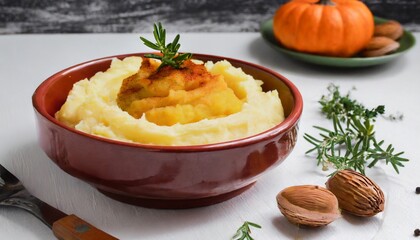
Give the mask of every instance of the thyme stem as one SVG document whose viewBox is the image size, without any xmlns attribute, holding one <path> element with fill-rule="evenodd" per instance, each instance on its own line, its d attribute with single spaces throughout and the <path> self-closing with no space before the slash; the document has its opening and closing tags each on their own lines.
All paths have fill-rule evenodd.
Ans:
<svg viewBox="0 0 420 240">
<path fill-rule="evenodd" d="M 233 240 L 253 240 L 255 239 L 251 237 L 251 228 L 249 227 L 260 228 L 261 228 L 261 226 L 257 224 L 247 221 L 245 221 L 243 225 L 239 228 L 238 229 L 234 236 L 230 239 Z"/>
<path fill-rule="evenodd" d="M 323 170 L 328 170 L 328 165 L 333 165 L 337 171 L 344 169 L 349 168 L 364 174 L 366 166 L 370 168 L 374 166 L 381 160 L 392 166 L 397 173 L 399 173 L 399 167 L 404 167 L 403 162 L 410 161 L 406 158 L 401 157 L 404 152 L 395 152 L 394 148 L 390 143 L 385 149 L 383 140 L 379 141 L 375 138 L 374 123 L 378 115 L 384 114 L 385 110 L 383 104 L 372 109 L 367 109 L 361 104 L 355 100 L 351 99 L 349 94 L 342 96 L 339 91 L 339 87 L 335 85 L 328 86 L 329 94 L 321 97 L 320 101 L 322 113 L 325 114 L 328 119 L 332 119 L 333 126 L 333 130 L 317 126 L 313 126 L 320 131 L 320 139 L 305 133 L 303 138 L 314 146 L 305 153 L 316 152 L 317 165 L 322 165 Z"/>
</svg>

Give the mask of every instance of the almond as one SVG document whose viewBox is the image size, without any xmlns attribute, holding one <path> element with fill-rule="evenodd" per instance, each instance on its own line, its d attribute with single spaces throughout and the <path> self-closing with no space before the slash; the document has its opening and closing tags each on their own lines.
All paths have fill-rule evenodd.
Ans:
<svg viewBox="0 0 420 240">
<path fill-rule="evenodd" d="M 341 209 L 347 212 L 357 216 L 369 217 L 383 211 L 385 202 L 384 195 L 379 186 L 373 181 L 364 175 L 352 170 L 341 170 L 328 179 L 326 186 L 337 198 Z"/>
<path fill-rule="evenodd" d="M 387 37 L 380 36 L 378 37 L 373 37 L 365 47 L 365 50 L 377 50 L 391 44 L 395 43 L 395 41 Z"/>
<path fill-rule="evenodd" d="M 380 36 L 378 37 L 373 37 L 367 45 L 366 44 L 365 50 L 362 51 L 361 54 L 366 57 L 373 57 L 385 55 L 392 52 L 396 51 L 400 46 L 400 44 L 392 39 L 391 39 L 387 37 Z"/>
<path fill-rule="evenodd" d="M 313 227 L 325 226 L 341 216 L 338 205 L 338 201 L 334 194 L 325 188 L 312 185 L 301 185 L 299 186 L 294 186 L 286 188 L 279 193 L 276 198 L 278 206 L 282 214 L 291 222 L 295 224 Z"/>
<path fill-rule="evenodd" d="M 392 20 L 381 24 L 375 25 L 374 32 L 374 36 L 382 36 L 390 38 L 394 40 L 396 40 L 400 38 L 403 34 L 403 28 L 399 22 Z"/>
</svg>

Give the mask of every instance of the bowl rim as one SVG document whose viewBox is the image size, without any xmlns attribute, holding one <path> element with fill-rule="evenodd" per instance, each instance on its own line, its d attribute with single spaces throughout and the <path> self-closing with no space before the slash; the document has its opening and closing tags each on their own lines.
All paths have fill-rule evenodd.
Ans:
<svg viewBox="0 0 420 240">
<path fill-rule="evenodd" d="M 140 148 L 158 151 L 185 152 L 194 152 L 218 150 L 245 146 L 268 139 L 285 132 L 299 121 L 301 115 L 303 110 L 303 99 L 301 94 L 295 85 L 288 79 L 282 75 L 272 70 L 260 65 L 238 59 L 208 54 L 193 53 L 193 58 L 207 58 L 216 59 L 212 61 L 227 60 L 233 64 L 238 63 L 243 65 L 247 65 L 251 67 L 268 73 L 280 79 L 290 89 L 295 104 L 290 113 L 282 122 L 262 132 L 242 138 L 227 141 L 208 144 L 192 145 L 181 145 L 177 146 L 169 145 L 156 145 L 133 142 L 127 142 L 108 138 L 83 132 L 65 125 L 49 114 L 43 106 L 43 96 L 50 85 L 63 75 L 67 75 L 67 72 L 76 70 L 105 61 L 110 61 L 114 58 L 122 59 L 131 56 L 141 56 L 151 52 L 139 52 L 122 54 L 103 57 L 90 60 L 68 67 L 55 73 L 42 82 L 41 82 L 32 95 L 32 103 L 34 110 L 51 123 L 65 130 L 81 136 L 105 143 L 118 145 L 128 147 Z"/>
</svg>

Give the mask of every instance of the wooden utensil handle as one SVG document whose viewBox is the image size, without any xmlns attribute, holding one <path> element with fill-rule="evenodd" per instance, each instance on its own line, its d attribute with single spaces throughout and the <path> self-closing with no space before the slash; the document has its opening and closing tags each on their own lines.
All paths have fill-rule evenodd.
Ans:
<svg viewBox="0 0 420 240">
<path fill-rule="evenodd" d="M 52 229 L 55 236 L 60 240 L 118 240 L 118 239 L 108 234 L 86 222 L 75 215 L 69 215 L 53 223 Z"/>
</svg>

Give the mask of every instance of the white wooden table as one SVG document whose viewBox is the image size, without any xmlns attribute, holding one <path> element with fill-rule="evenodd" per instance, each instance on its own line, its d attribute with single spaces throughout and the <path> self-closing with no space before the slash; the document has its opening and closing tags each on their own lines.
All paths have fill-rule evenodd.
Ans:
<svg viewBox="0 0 420 240">
<path fill-rule="evenodd" d="M 50 161 L 38 146 L 31 100 L 32 93 L 43 80 L 57 71 L 80 62 L 111 55 L 135 52 L 150 51 L 140 43 L 139 34 L 36 35 L 0 35 L 0 127 L 0 162 L 16 175 L 34 195 L 67 213 L 73 213 L 115 236 L 126 240 L 143 239 L 170 240 L 176 239 L 195 240 L 228 240 L 245 220 L 261 224 L 263 229 L 254 229 L 253 236 L 258 240 L 294 239 L 414 239 L 413 230 L 420 227 L 420 195 L 415 194 L 415 187 L 420 186 L 420 43 L 396 61 L 382 66 L 363 69 L 336 69 L 322 68 L 294 61 L 272 50 L 257 33 L 186 33 L 181 35 L 182 51 L 220 55 L 249 61 L 278 71 L 296 84 L 304 98 L 304 111 L 301 119 L 298 143 L 292 153 L 283 164 L 262 177 L 253 188 L 232 200 L 208 207 L 186 210 L 159 210 L 142 208 L 121 203 L 108 198 L 89 185 L 66 174 Z M 275 200 L 276 194 L 285 187 L 300 184 L 313 184 L 324 185 L 328 173 L 320 171 L 313 156 L 307 156 L 303 153 L 311 146 L 302 137 L 305 132 L 317 134 L 312 125 L 330 126 L 328 121 L 320 114 L 318 101 L 321 95 L 327 93 L 326 88 L 329 83 L 335 83 L 345 92 L 354 87 L 358 88 L 352 95 L 368 106 L 385 105 L 388 113 L 404 113 L 404 121 L 392 122 L 379 118 L 376 124 L 377 136 L 405 152 L 405 157 L 412 159 L 397 175 L 390 166 L 380 165 L 367 173 L 384 189 L 386 196 L 386 207 L 384 212 L 370 219 L 360 219 L 346 215 L 323 229 L 301 229 L 288 223 L 278 210 Z M 54 238 L 50 230 L 34 217 L 18 209 L 0 208 L 0 239 L 46 240 Z M 416 38 L 420 40 L 420 33 L 415 33 Z"/>
</svg>

